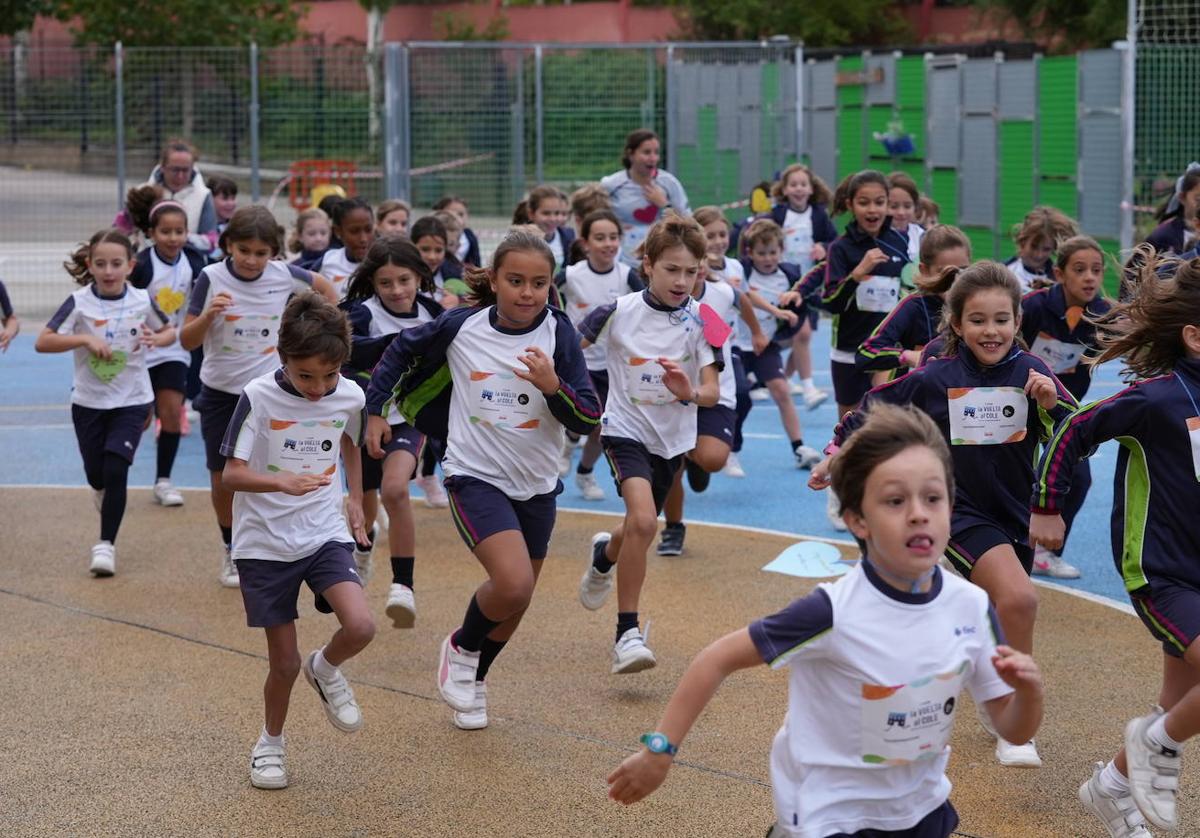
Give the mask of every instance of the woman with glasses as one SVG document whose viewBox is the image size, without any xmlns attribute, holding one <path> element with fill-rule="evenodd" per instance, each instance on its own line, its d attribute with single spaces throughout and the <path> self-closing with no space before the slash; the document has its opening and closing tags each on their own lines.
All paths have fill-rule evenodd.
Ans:
<svg viewBox="0 0 1200 838">
<path fill-rule="evenodd" d="M 151 173 L 148 183 L 162 187 L 163 198 L 177 202 L 183 206 L 188 220 L 188 243 L 203 254 L 209 254 L 215 248 L 218 222 L 212 195 L 196 165 L 199 155 L 195 147 L 184 139 L 174 138 L 168 140 L 162 152 L 159 163 Z"/>
</svg>

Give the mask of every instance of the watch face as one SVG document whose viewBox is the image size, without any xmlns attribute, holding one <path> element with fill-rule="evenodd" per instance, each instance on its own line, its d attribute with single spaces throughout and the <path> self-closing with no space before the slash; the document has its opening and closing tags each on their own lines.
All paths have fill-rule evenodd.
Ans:
<svg viewBox="0 0 1200 838">
<path fill-rule="evenodd" d="M 654 734 L 649 737 L 647 744 L 648 749 L 656 753 L 663 753 L 667 748 L 668 743 L 666 737 L 660 734 Z"/>
</svg>

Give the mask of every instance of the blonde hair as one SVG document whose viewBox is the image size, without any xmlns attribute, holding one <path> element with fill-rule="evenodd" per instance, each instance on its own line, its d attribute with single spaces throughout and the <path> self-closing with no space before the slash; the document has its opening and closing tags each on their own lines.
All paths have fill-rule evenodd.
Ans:
<svg viewBox="0 0 1200 838">
<path fill-rule="evenodd" d="M 706 227 L 710 224 L 719 221 L 723 222 L 727 229 L 731 229 L 731 224 L 721 209 L 713 205 L 699 207 L 693 212 L 692 216 L 697 223 L 702 227 Z"/>
<path fill-rule="evenodd" d="M 1029 211 L 1020 224 L 1014 226 L 1012 233 L 1015 242 L 1019 248 L 1041 241 L 1045 241 L 1056 250 L 1060 242 L 1079 234 L 1079 230 L 1076 222 L 1060 210 L 1047 206 L 1038 206 Z"/>
<path fill-rule="evenodd" d="M 964 232 L 955 226 L 938 224 L 932 227 L 925 233 L 921 241 L 919 258 L 922 266 L 931 268 L 939 253 L 959 247 L 966 249 L 968 261 L 971 257 L 971 242 Z M 919 274 L 915 280 L 916 288 L 923 293 L 941 295 L 949 289 L 957 274 L 957 269 L 951 272 L 950 267 L 944 268 L 934 275 Z"/>
<path fill-rule="evenodd" d="M 595 211 L 611 209 L 611 199 L 608 192 L 598 183 L 589 183 L 575 190 L 569 197 L 569 202 L 572 215 L 577 219 L 582 219 Z"/>
<path fill-rule="evenodd" d="M 759 244 L 774 241 L 782 245 L 784 241 L 783 229 L 770 218 L 759 218 L 752 222 L 740 238 L 748 250 Z"/>
<path fill-rule="evenodd" d="M 786 201 L 784 189 L 790 177 L 797 172 L 802 172 L 807 175 L 810 181 L 812 192 L 809 199 L 809 203 L 827 205 L 832 201 L 832 192 L 827 184 L 806 165 L 799 163 L 794 163 L 785 168 L 780 175 L 778 180 L 772 185 L 771 196 L 778 202 Z"/>
<path fill-rule="evenodd" d="M 300 238 L 305 226 L 309 221 L 316 220 L 324 221 L 326 225 L 331 226 L 329 216 L 321 209 L 315 207 L 299 212 L 296 218 L 292 232 L 287 241 L 287 250 L 296 253 L 303 251 L 303 246 Z"/>
<path fill-rule="evenodd" d="M 376 209 L 376 222 L 381 224 L 385 217 L 393 212 L 401 210 L 405 212 L 407 217 L 411 217 L 412 213 L 412 206 L 405 201 L 398 199 L 389 199 L 380 203 Z"/>
</svg>

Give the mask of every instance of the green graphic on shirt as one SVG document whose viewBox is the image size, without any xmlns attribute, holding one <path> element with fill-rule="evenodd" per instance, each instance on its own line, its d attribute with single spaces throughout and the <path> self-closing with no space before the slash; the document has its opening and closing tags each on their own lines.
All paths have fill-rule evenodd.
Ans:
<svg viewBox="0 0 1200 838">
<path fill-rule="evenodd" d="M 111 358 L 105 359 L 92 354 L 88 355 L 87 362 L 94 375 L 104 384 L 110 384 L 125 368 L 127 364 L 127 352 L 113 349 Z"/>
</svg>

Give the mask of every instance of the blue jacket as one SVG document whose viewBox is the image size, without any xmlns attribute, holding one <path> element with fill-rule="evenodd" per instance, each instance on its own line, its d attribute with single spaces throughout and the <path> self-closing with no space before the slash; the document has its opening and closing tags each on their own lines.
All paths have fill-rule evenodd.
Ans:
<svg viewBox="0 0 1200 838">
<path fill-rule="evenodd" d="M 974 525 L 991 524 L 1021 544 L 1027 540 L 1029 519 L 1029 488 L 1035 480 L 1034 466 L 1041 441 L 1049 439 L 1055 423 L 1069 416 L 1078 404 L 1058 381 L 1059 400 L 1052 410 L 1046 411 L 1030 399 L 1024 436 L 1020 440 L 998 444 L 956 444 L 952 441 L 949 391 L 967 388 L 1024 388 L 1031 369 L 1054 378 L 1044 362 L 1014 346 L 1003 362 L 989 367 L 981 366 L 965 346 L 953 357 L 933 359 L 925 366 L 869 391 L 859 406 L 845 416 L 834 431 L 834 440 L 839 446 L 862 425 L 872 404 L 879 402 L 899 405 L 912 404 L 927 413 L 939 427 L 951 450 L 956 488 L 952 517 L 952 534 L 957 534 Z"/>
<path fill-rule="evenodd" d="M 1074 329 L 1069 328 L 1066 315 L 1067 308 L 1064 290 L 1060 284 L 1031 292 L 1022 299 L 1021 334 L 1027 345 L 1032 349 L 1039 336 L 1043 334 L 1055 340 L 1070 344 L 1078 344 L 1086 349 L 1075 369 L 1055 374 L 1078 401 L 1083 399 L 1091 383 L 1091 367 L 1081 362 L 1084 358 L 1097 356 L 1099 350 L 1096 343 L 1095 328 L 1086 318 L 1100 316 L 1109 310 L 1110 304 L 1101 297 L 1094 298 L 1085 308 L 1085 317 L 1081 318 Z"/>
<path fill-rule="evenodd" d="M 861 370 L 887 370 L 901 368 L 900 355 L 903 350 L 920 351 L 938 335 L 944 303 L 943 299 L 935 294 L 915 293 L 903 298 L 859 348 L 856 355 L 856 369 Z"/>
<path fill-rule="evenodd" d="M 810 205 L 812 212 L 813 241 L 827 246 L 835 240 L 838 235 L 836 227 L 833 223 L 824 205 L 814 203 Z M 769 217 L 782 228 L 789 208 L 786 203 L 774 205 L 768 214 L 761 216 L 750 216 L 733 225 L 730 232 L 730 250 L 739 254 L 738 245 L 741 234 L 749 224 L 761 217 Z"/>
<path fill-rule="evenodd" d="M 1160 223 L 1147 237 L 1145 241 L 1153 246 L 1156 251 L 1161 254 L 1177 254 L 1183 252 L 1187 229 L 1183 216 L 1179 214 Z"/>
<path fill-rule="evenodd" d="M 153 280 L 153 268 L 151 258 L 152 246 L 138 253 L 135 259 L 134 267 L 128 279 L 135 288 L 146 289 Z M 191 269 L 193 282 L 199 275 L 208 262 L 207 258 L 189 245 L 182 247 L 181 256 L 187 260 Z"/>
<path fill-rule="evenodd" d="M 468 242 L 468 249 L 462 260 L 463 264 L 481 267 L 481 258 L 478 237 L 472 229 L 468 228 L 463 228 L 462 235 Z"/>
<path fill-rule="evenodd" d="M 856 282 L 848 278 L 868 251 L 877 247 L 890 257 L 888 261 L 876 266 L 872 272 L 874 276 L 900 277 L 908 261 L 908 239 L 890 228 L 890 217 L 885 217 L 879 236 L 874 238 L 862 231 L 857 222 L 852 220 L 847 226 L 845 234 L 834 241 L 830 246 L 822 300 L 822 306 L 834 315 L 834 345 L 836 349 L 854 353 L 884 319 L 887 313 L 859 311 L 856 301 Z"/>
<path fill-rule="evenodd" d="M 386 349 L 373 371 L 367 391 L 366 406 L 369 415 L 383 415 L 385 404 L 394 401 L 407 422 L 421 432 L 435 439 L 447 439 L 448 433 L 450 395 L 453 384 L 446 355 L 465 319 L 479 311 L 479 307 L 462 307 L 445 311 L 437 320 L 399 333 Z M 561 385 L 554 395 L 545 396 L 551 414 L 569 430 L 585 436 L 600 425 L 601 408 L 583 358 L 579 335 L 564 312 L 548 306 L 529 329 L 537 328 L 548 316 L 556 319 L 554 364 Z M 493 306 L 490 315 L 494 324 L 496 315 Z"/>
<path fill-rule="evenodd" d="M 352 379 L 366 391 L 373 370 L 379 362 L 387 348 L 399 333 L 393 333 L 375 337 L 370 336 L 371 311 L 359 300 L 343 300 L 338 307 L 345 311 L 351 327 L 351 355 L 342 368 L 343 375 Z M 442 306 L 423 294 L 418 294 L 411 317 L 417 316 L 417 307 L 422 308 L 435 318 L 444 311 Z"/>
<path fill-rule="evenodd" d="M 1200 505 L 1200 470 L 1193 435 L 1200 434 L 1200 360 L 1179 360 L 1171 374 L 1140 381 L 1108 398 L 1082 407 L 1061 424 L 1041 457 L 1031 505 L 1034 513 L 1051 514 L 1060 512 L 1069 494 L 1074 466 L 1098 444 L 1115 438 L 1119 443 L 1111 524 L 1112 556 L 1129 592 L 1137 591 L 1157 579 L 1171 579 L 1200 590 L 1200 528 L 1195 525 Z"/>
<path fill-rule="evenodd" d="M 325 254 L 330 248 L 320 250 L 303 250 L 290 264 L 315 272 L 322 261 Z"/>
</svg>

